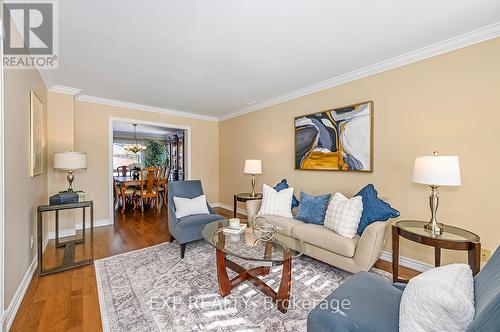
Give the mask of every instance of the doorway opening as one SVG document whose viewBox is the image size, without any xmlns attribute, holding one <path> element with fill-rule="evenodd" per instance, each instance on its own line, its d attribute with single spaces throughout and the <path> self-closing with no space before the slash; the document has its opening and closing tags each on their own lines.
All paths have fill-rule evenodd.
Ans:
<svg viewBox="0 0 500 332">
<path fill-rule="evenodd" d="M 137 208 L 141 212 L 150 205 L 155 209 L 166 209 L 166 198 L 168 182 L 185 180 L 190 178 L 191 155 L 190 142 L 191 130 L 189 126 L 175 125 L 166 123 L 120 118 L 109 118 L 109 165 L 110 183 L 109 212 L 115 221 L 115 213 L 135 213 Z M 141 183 L 141 175 L 146 178 L 148 168 L 153 168 L 158 179 L 154 188 L 149 188 L 145 195 L 145 182 Z"/>
</svg>

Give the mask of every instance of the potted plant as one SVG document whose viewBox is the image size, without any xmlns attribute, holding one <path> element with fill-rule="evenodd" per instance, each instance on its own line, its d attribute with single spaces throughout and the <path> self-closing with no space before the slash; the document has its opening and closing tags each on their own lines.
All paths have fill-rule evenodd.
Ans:
<svg viewBox="0 0 500 332">
<path fill-rule="evenodd" d="M 144 163 L 145 167 L 161 167 L 165 165 L 166 159 L 166 146 L 156 141 L 151 140 L 146 142 L 146 149 L 144 155 Z"/>
</svg>

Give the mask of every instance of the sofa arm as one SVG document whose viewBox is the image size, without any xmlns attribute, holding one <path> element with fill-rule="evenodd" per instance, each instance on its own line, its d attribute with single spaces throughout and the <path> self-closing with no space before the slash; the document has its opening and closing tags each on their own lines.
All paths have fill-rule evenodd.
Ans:
<svg viewBox="0 0 500 332">
<path fill-rule="evenodd" d="M 261 199 L 258 199 L 254 200 L 250 200 L 246 201 L 246 206 L 247 218 L 250 222 L 252 220 L 255 215 L 257 215 L 260 209 L 262 201 Z"/>
<path fill-rule="evenodd" d="M 368 271 L 375 263 L 378 259 L 385 243 L 387 229 L 388 229 L 389 222 L 374 222 L 365 229 L 359 240 L 354 257 L 355 263 L 363 270 Z"/>
</svg>

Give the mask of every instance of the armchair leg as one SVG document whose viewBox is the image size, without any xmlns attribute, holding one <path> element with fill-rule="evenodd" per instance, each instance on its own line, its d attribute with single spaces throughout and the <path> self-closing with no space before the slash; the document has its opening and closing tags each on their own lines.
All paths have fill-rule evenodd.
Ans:
<svg viewBox="0 0 500 332">
<path fill-rule="evenodd" d="M 185 244 L 180 244 L 181 254 L 181 259 L 183 259 L 185 254 L 186 244 L 184 243 Z"/>
</svg>

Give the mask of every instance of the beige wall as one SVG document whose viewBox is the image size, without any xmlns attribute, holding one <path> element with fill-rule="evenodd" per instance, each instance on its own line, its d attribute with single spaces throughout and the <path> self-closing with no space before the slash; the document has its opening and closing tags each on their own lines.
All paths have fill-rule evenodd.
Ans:
<svg viewBox="0 0 500 332">
<path fill-rule="evenodd" d="M 442 154 L 460 155 L 463 185 L 458 188 L 442 188 L 438 216 L 441 221 L 472 230 L 480 236 L 484 247 L 494 249 L 499 245 L 500 235 L 498 194 L 500 158 L 498 145 L 500 141 L 500 38 L 359 80 L 229 120 L 220 123 L 219 200 L 231 205 L 233 193 L 249 190 L 250 178 L 242 174 L 244 159 L 254 157 L 263 161 L 263 175 L 258 177 L 258 185 L 275 183 L 286 177 L 299 195 L 301 190 L 316 194 L 339 191 L 351 195 L 368 183 L 373 183 L 379 191 L 395 207 L 401 211 L 401 218 L 429 219 L 428 196 L 430 192 L 428 187 L 410 183 L 410 178 L 414 156 L 427 155 L 438 149 Z M 370 174 L 294 170 L 294 147 L 293 117 L 366 100 L 374 100 L 374 172 Z M 403 242 L 400 254 L 432 264 L 432 249 Z M 443 261 L 465 259 L 465 255 L 451 255 L 445 251 Z M 389 242 L 384 250 L 390 251 Z"/>
<path fill-rule="evenodd" d="M 110 219 L 108 199 L 109 195 L 109 184 L 111 180 L 109 176 L 109 117 L 115 117 L 164 123 L 172 125 L 191 126 L 191 179 L 202 179 L 205 192 L 209 201 L 218 202 L 219 181 L 218 164 L 219 160 L 218 151 L 218 123 L 201 120 L 171 116 L 159 113 L 149 112 L 85 102 L 77 101 L 75 105 L 75 150 L 88 152 L 88 171 L 76 172 L 74 185 L 76 189 L 84 190 L 87 194 L 87 198 L 95 201 L 95 220 Z"/>
<path fill-rule="evenodd" d="M 49 91 L 47 95 L 47 140 L 48 138 L 47 151 L 48 159 L 47 161 L 48 167 L 47 171 L 48 175 L 48 197 L 56 194 L 60 191 L 68 188 L 67 173 L 65 172 L 53 169 L 53 154 L 57 151 L 74 151 L 74 97 L 71 95 L 52 92 Z M 74 228 L 75 214 L 74 210 L 63 211 L 59 212 L 60 225 L 60 229 L 67 229 Z M 49 232 L 55 231 L 54 214 L 51 213 L 46 215 L 44 219 L 47 226 L 47 237 Z"/>
<path fill-rule="evenodd" d="M 45 157 L 43 174 L 32 178 L 29 174 L 30 134 L 30 90 L 34 90 L 44 105 L 44 122 L 46 122 L 47 89 L 36 70 L 4 70 L 5 152 L 5 233 L 4 238 L 5 244 L 4 251 L 5 286 L 4 301 L 7 309 L 17 289 L 34 258 L 36 253 L 36 207 L 41 204 L 45 204 L 47 199 L 47 158 Z M 31 249 L 31 235 L 34 239 L 34 245 Z"/>
</svg>

